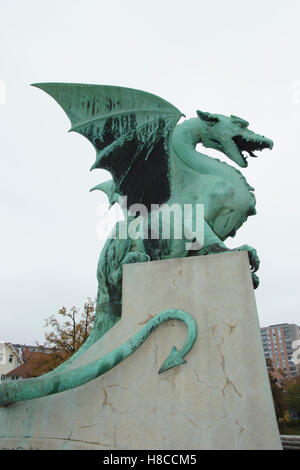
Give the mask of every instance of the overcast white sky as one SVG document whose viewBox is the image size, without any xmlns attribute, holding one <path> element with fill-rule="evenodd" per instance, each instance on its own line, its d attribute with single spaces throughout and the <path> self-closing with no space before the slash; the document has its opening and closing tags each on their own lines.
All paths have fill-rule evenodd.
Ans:
<svg viewBox="0 0 300 470">
<path fill-rule="evenodd" d="M 0 243 L 0 339 L 11 342 L 30 343 L 44 340 L 44 319 L 62 307 L 81 306 L 87 297 L 97 295 L 96 265 L 103 242 L 97 238 L 97 206 L 107 199 L 98 192 L 89 193 L 90 188 L 109 177 L 105 171 L 88 172 L 95 158 L 94 149 L 87 140 L 75 133 L 68 134 L 69 122 L 65 114 L 49 96 L 28 85 L 35 82 L 56 81 L 120 85 L 144 90 L 158 95 L 172 103 L 189 117 L 194 117 L 196 109 L 224 114 L 235 114 L 250 121 L 250 128 L 275 140 L 274 150 L 264 150 L 258 160 L 250 159 L 249 166 L 243 173 L 256 190 L 258 216 L 249 218 L 237 236 L 227 244 L 232 247 L 246 243 L 257 248 L 261 259 L 260 284 L 256 296 L 261 326 L 282 322 L 300 323 L 299 250 L 299 218 L 300 44 L 300 2 L 296 0 L 209 1 L 205 0 L 117 0 L 113 1 L 91 0 L 16 0 L 12 3 L 0 0 L 0 144 L 1 166 L 0 202 L 1 220 Z"/>
</svg>

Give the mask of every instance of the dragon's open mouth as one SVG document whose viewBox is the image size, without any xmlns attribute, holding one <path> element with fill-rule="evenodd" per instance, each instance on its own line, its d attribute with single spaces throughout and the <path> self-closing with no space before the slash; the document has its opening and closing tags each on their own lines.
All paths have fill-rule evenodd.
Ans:
<svg viewBox="0 0 300 470">
<path fill-rule="evenodd" d="M 258 157 L 252 151 L 260 151 L 266 148 L 272 148 L 273 144 L 269 139 L 263 138 L 258 138 L 258 136 L 255 138 L 246 138 L 239 135 L 232 138 L 232 139 L 236 145 L 245 164 L 247 167 L 247 159 L 249 155 L 252 157 Z M 244 156 L 243 152 L 247 152 L 249 154 Z"/>
</svg>

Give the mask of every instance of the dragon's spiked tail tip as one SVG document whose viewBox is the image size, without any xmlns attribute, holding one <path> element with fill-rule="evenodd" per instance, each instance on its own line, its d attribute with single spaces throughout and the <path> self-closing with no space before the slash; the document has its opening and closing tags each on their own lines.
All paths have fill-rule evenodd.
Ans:
<svg viewBox="0 0 300 470">
<path fill-rule="evenodd" d="M 160 368 L 158 373 L 160 374 L 166 371 L 167 370 L 179 365 L 187 363 L 186 362 L 183 358 L 181 352 L 177 350 L 175 346 L 174 345 L 169 355 Z"/>
</svg>

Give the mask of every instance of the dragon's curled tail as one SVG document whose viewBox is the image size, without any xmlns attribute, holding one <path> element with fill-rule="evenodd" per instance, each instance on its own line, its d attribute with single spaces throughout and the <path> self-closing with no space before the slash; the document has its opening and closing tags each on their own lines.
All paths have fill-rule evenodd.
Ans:
<svg viewBox="0 0 300 470">
<path fill-rule="evenodd" d="M 108 371 L 121 362 L 134 352 L 148 337 L 154 329 L 162 323 L 171 319 L 176 319 L 184 322 L 188 328 L 188 335 L 185 343 L 179 351 L 174 346 L 159 370 L 159 374 L 177 365 L 185 363 L 184 357 L 191 349 L 196 341 L 197 333 L 197 326 L 195 320 L 187 313 L 181 310 L 173 309 L 169 309 L 160 313 L 150 320 L 137 334 L 110 353 L 95 361 L 77 368 L 43 376 L 18 382 L 13 381 L 9 381 L 0 385 L 0 405 L 8 405 L 18 401 L 27 400 L 46 396 L 68 390 L 84 384 L 98 377 Z"/>
</svg>

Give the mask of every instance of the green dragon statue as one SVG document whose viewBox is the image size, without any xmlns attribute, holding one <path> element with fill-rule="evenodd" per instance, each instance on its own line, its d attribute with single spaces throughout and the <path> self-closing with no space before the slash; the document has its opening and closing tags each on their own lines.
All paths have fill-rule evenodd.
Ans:
<svg viewBox="0 0 300 470">
<path fill-rule="evenodd" d="M 5 404 L 49 394 L 75 387 L 84 382 L 79 377 L 83 375 L 90 380 L 107 370 L 107 358 L 100 359 L 95 363 L 84 366 L 84 370 L 75 369 L 67 370 L 76 358 L 102 337 L 121 318 L 122 290 L 122 266 L 128 263 L 218 253 L 229 250 L 223 242 L 234 235 L 250 215 L 255 215 L 255 197 L 252 188 L 241 173 L 234 167 L 197 151 L 196 144 L 220 151 L 242 168 L 247 167 L 247 156 L 255 157 L 254 151 L 274 147 L 271 140 L 248 129 L 248 122 L 236 116 L 228 116 L 197 111 L 197 117 L 178 123 L 183 114 L 171 104 L 157 96 L 138 90 L 112 86 L 56 83 L 45 83 L 34 85 L 52 96 L 65 111 L 71 122 L 71 130 L 88 138 L 96 150 L 96 160 L 91 169 L 107 169 L 114 178 L 93 188 L 106 192 L 111 205 L 119 201 L 125 213 L 125 220 L 117 223 L 114 232 L 114 236 L 109 237 L 100 255 L 97 271 L 98 285 L 96 316 L 92 332 L 80 350 L 54 371 L 31 382 L 24 381 L 17 386 L 9 383 L 0 386 L 0 403 Z M 169 231 L 170 237 L 163 237 L 164 226 L 160 215 L 163 208 L 175 205 L 184 211 L 185 206 L 204 205 L 203 234 L 191 231 L 191 226 L 197 222 L 193 211 L 182 221 L 184 232 L 180 237 L 176 236 L 176 221 Z M 246 244 L 234 250 L 247 250 L 255 289 L 259 282 L 256 273 L 259 266 L 259 259 L 255 249 Z M 187 313 L 172 310 L 172 317 L 187 321 Z M 168 368 L 178 364 L 171 354 Z M 185 353 L 193 346 L 191 341 Z M 159 321 L 167 318 L 158 315 Z M 113 367 L 114 360 L 108 363 Z M 127 356 L 122 353 L 118 358 Z M 119 236 L 125 232 L 127 236 Z"/>
</svg>

